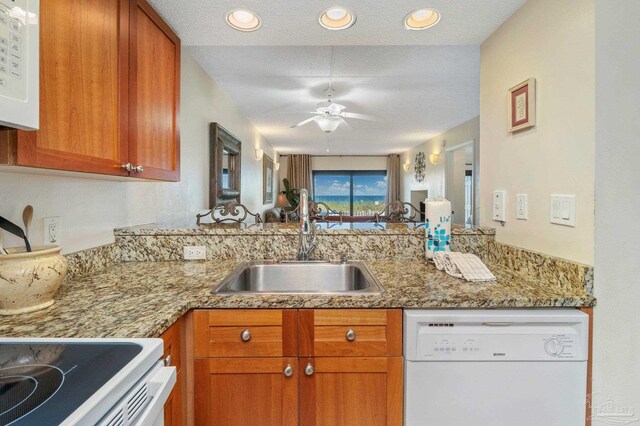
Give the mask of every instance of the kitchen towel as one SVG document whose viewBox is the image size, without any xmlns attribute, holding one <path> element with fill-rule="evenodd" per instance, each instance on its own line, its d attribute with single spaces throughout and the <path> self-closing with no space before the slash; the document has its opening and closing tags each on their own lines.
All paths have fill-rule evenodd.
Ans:
<svg viewBox="0 0 640 426">
<path fill-rule="evenodd" d="M 445 199 L 425 199 L 425 208 L 426 212 L 425 216 L 426 248 L 426 259 L 432 259 L 435 252 L 444 252 L 449 251 L 450 247 L 451 231 L 451 203 Z"/>
<path fill-rule="evenodd" d="M 462 278 L 468 281 L 473 282 L 495 281 L 496 278 L 482 261 L 475 255 L 469 253 L 449 252 L 436 252 L 433 259 L 436 266 L 439 270 L 443 270 L 450 275 L 458 278 Z"/>
</svg>

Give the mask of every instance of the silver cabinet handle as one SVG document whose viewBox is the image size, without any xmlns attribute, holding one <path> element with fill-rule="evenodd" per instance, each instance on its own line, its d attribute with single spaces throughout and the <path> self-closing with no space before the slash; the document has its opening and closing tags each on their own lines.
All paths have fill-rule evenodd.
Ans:
<svg viewBox="0 0 640 426">
<path fill-rule="evenodd" d="M 131 172 L 133 169 L 133 165 L 131 163 L 121 164 L 121 169 Z"/>
<path fill-rule="evenodd" d="M 166 366 L 170 366 L 172 362 L 172 357 L 171 355 L 167 355 L 164 359 L 164 365 Z"/>
<path fill-rule="evenodd" d="M 349 341 L 355 341 L 356 339 L 356 333 L 354 330 L 350 329 L 346 332 L 346 339 Z"/>
<path fill-rule="evenodd" d="M 291 377 L 294 373 L 294 371 L 290 364 L 288 364 L 285 368 L 283 372 L 284 376 L 287 377 Z"/>
<path fill-rule="evenodd" d="M 251 334 L 249 330 L 248 329 L 241 332 L 241 337 L 242 341 L 247 342 L 251 339 Z"/>
<path fill-rule="evenodd" d="M 305 373 L 308 377 L 309 376 L 313 375 L 315 371 L 313 365 L 310 363 L 308 363 L 305 368 Z"/>
<path fill-rule="evenodd" d="M 138 165 L 136 166 L 132 166 L 132 171 L 136 173 L 142 173 L 144 171 L 144 167 L 142 165 Z"/>
</svg>

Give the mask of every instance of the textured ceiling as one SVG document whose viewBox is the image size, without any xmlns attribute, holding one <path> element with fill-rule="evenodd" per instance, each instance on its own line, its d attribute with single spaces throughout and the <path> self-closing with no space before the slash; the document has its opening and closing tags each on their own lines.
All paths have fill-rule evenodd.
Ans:
<svg viewBox="0 0 640 426">
<path fill-rule="evenodd" d="M 354 10 L 358 17 L 355 26 L 345 31 L 328 31 L 317 24 L 317 15 L 325 8 L 334 4 L 311 0 L 247 0 L 241 3 L 229 0 L 149 0 L 178 33 L 185 49 L 193 55 L 272 145 L 283 153 L 325 153 L 328 147 L 333 154 L 384 154 L 406 150 L 479 114 L 479 44 L 523 4 L 526 0 L 431 0 L 426 3 L 406 0 L 397 1 L 347 0 L 336 3 Z M 289 126 L 312 116 L 303 112 L 314 110 L 317 103 L 326 100 L 323 90 L 328 86 L 333 46 L 335 50 L 333 86 L 336 90 L 334 101 L 347 106 L 346 111 L 373 115 L 380 118 L 381 122 L 348 121 L 351 127 L 341 126 L 328 136 L 314 123 L 293 130 Z M 239 7 L 253 10 L 262 16 L 263 27 L 252 34 L 234 31 L 225 24 L 224 16 L 227 11 Z M 435 27 L 422 31 L 406 31 L 402 25 L 403 17 L 410 11 L 420 7 L 434 7 L 442 13 L 442 20 Z"/>
<path fill-rule="evenodd" d="M 184 45 L 215 46 L 240 46 L 253 45 L 278 46 L 301 45 L 479 45 L 527 0 L 342 0 L 338 1 L 296 0 L 149 0 L 155 9 L 166 19 L 179 34 Z M 357 16 L 357 23 L 345 31 L 329 31 L 321 27 L 317 22 L 319 14 L 326 8 L 336 4 L 351 9 Z M 262 29 L 253 33 L 243 33 L 232 29 L 226 25 L 224 16 L 228 11 L 240 7 L 254 11 L 263 19 Z M 406 14 L 420 7 L 430 7 L 439 10 L 442 16 L 440 23 L 434 27 L 423 31 L 409 31 L 404 29 L 403 20 Z"/>
<path fill-rule="evenodd" d="M 478 115 L 479 111 L 479 48 L 475 46 L 446 47 L 426 46 L 401 47 L 393 46 L 335 47 L 335 60 L 333 86 L 336 90 L 335 101 L 347 107 L 346 111 L 373 115 L 379 118 L 381 122 L 369 122 L 347 119 L 352 128 L 342 125 L 330 135 L 324 134 L 314 122 L 292 130 L 291 125 L 312 116 L 303 112 L 315 110 L 316 103 L 326 100 L 322 91 L 328 86 L 331 58 L 331 47 L 193 47 L 187 48 L 221 86 L 270 143 L 283 152 L 324 153 L 329 145 L 332 153 L 349 154 L 376 154 L 402 151 Z"/>
</svg>

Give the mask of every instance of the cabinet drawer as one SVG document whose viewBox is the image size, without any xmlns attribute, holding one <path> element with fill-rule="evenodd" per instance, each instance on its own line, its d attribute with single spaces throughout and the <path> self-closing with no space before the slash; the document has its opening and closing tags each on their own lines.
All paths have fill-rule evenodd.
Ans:
<svg viewBox="0 0 640 426">
<path fill-rule="evenodd" d="M 400 310 L 301 310 L 299 314 L 301 335 L 300 342 L 300 356 L 400 356 L 402 352 L 402 315 Z"/>
<path fill-rule="evenodd" d="M 195 357 L 272 357 L 297 356 L 297 310 L 198 310 L 194 312 L 195 346 Z"/>
</svg>

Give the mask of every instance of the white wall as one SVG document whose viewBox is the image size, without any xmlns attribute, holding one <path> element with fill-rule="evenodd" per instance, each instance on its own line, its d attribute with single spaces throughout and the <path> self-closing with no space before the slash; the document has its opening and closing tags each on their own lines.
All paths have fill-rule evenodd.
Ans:
<svg viewBox="0 0 640 426">
<path fill-rule="evenodd" d="M 386 170 L 387 166 L 387 156 L 312 156 L 312 170 Z M 284 155 L 280 157 L 280 191 L 285 190 L 281 180 L 287 176 L 287 156 Z"/>
<path fill-rule="evenodd" d="M 445 197 L 445 177 L 446 153 L 442 145 L 446 140 L 446 149 L 450 149 L 470 141 L 478 141 L 480 133 L 479 124 L 479 117 L 476 117 L 462 124 L 428 140 L 422 144 L 415 147 L 405 152 L 401 156 L 401 163 L 404 164 L 410 162 L 411 166 L 408 172 L 402 171 L 401 199 L 406 202 L 411 202 L 411 190 L 427 190 L 430 197 Z M 418 152 L 424 152 L 426 157 L 426 164 L 425 179 L 422 183 L 418 183 L 415 179 L 415 157 Z M 438 163 L 434 165 L 429 161 L 429 155 L 433 153 L 440 153 L 440 157 Z"/>
<path fill-rule="evenodd" d="M 491 219 L 492 190 L 499 189 L 508 191 L 508 221 L 505 227 L 498 226 L 496 240 L 575 261 L 593 264 L 594 246 L 595 44 L 595 0 L 530 0 L 481 45 L 480 138 L 480 216 L 482 225 L 497 226 Z M 507 109 L 508 89 L 530 77 L 537 79 L 537 123 L 535 127 L 515 134 L 508 133 Z M 577 198 L 577 226 L 573 228 L 549 224 L 549 196 L 553 194 L 575 194 Z M 515 197 L 518 192 L 528 194 L 529 221 L 515 220 Z"/>
<path fill-rule="evenodd" d="M 640 211 L 640 173 L 637 162 L 640 157 L 640 128 L 639 111 L 640 87 L 637 83 L 637 74 L 640 67 L 640 3 L 636 0 L 620 0 L 615 2 L 599 0 L 596 4 L 596 157 L 595 161 L 596 195 L 595 293 L 599 305 L 595 308 L 594 335 L 594 389 L 597 403 L 610 398 L 628 408 L 635 409 L 635 419 L 640 418 L 640 368 L 637 363 L 640 349 L 640 223 L 637 216 Z M 594 418 L 594 426 L 606 424 Z"/>
<path fill-rule="evenodd" d="M 26 204 L 34 205 L 34 221 L 30 237 L 35 245 L 43 242 L 43 217 L 60 216 L 62 224 L 61 244 L 65 253 L 72 252 L 113 242 L 113 228 L 155 222 L 195 223 L 195 214 L 208 206 L 208 160 L 209 122 L 219 122 L 243 141 L 242 176 L 242 201 L 254 211 L 264 211 L 268 206 L 262 206 L 262 162 L 254 159 L 254 145 L 261 145 L 267 154 L 276 159 L 276 153 L 217 85 L 191 57 L 183 51 L 181 77 L 181 181 L 177 183 L 114 181 L 103 177 L 71 173 L 59 173 L 33 174 L 28 171 L 0 172 L 0 215 L 21 224 L 21 212 Z M 10 246 L 21 244 L 16 238 L 7 236 L 5 231 L 5 245 Z"/>
</svg>

